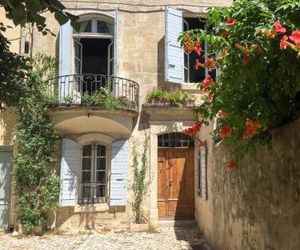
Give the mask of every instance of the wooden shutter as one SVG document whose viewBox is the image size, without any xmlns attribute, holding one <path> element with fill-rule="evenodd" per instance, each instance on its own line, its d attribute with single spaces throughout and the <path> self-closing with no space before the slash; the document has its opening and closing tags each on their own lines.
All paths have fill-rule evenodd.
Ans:
<svg viewBox="0 0 300 250">
<path fill-rule="evenodd" d="M 171 8 L 166 8 L 165 18 L 166 20 L 165 29 L 166 27 L 165 36 L 165 80 L 170 82 L 174 82 L 183 83 L 184 81 L 184 54 L 179 42 L 178 41 L 178 37 L 183 30 L 183 23 L 182 12 Z"/>
<path fill-rule="evenodd" d="M 61 178 L 60 201 L 60 206 L 73 206 L 76 204 L 77 192 L 77 182 L 79 167 L 81 153 L 80 155 L 80 145 L 76 142 L 72 140 L 64 138 L 63 141 L 62 149 L 61 170 L 60 174 Z"/>
<path fill-rule="evenodd" d="M 112 143 L 112 153 L 111 168 L 110 191 L 110 206 L 126 206 L 127 202 L 127 183 L 128 161 L 128 140 L 121 140 Z"/>
</svg>

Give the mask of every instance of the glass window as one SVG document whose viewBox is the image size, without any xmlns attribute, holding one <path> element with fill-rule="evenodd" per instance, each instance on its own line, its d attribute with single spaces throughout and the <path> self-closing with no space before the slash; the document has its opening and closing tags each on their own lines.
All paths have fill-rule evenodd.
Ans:
<svg viewBox="0 0 300 250">
<path fill-rule="evenodd" d="M 88 33 L 92 32 L 92 21 L 90 20 L 86 21 L 84 21 L 80 23 L 81 27 L 80 25 L 80 33 Z"/>
<path fill-rule="evenodd" d="M 98 20 L 97 23 L 97 33 L 106 33 L 113 34 L 114 28 L 113 24 L 108 22 Z"/>
<path fill-rule="evenodd" d="M 158 136 L 158 147 L 194 147 L 194 140 L 190 137 L 182 133 L 166 133 L 168 134 L 163 134 Z"/>
<path fill-rule="evenodd" d="M 106 168 L 106 148 L 104 145 L 96 144 L 92 144 L 86 145 L 82 148 L 82 157 L 81 180 L 81 197 L 79 201 L 81 203 L 102 203 L 106 202 L 106 187 L 107 183 L 106 178 L 107 173 Z"/>
</svg>

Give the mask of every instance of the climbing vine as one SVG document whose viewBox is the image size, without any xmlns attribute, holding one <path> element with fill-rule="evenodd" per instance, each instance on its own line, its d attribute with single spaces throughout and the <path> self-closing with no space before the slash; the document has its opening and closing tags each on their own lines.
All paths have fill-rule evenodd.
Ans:
<svg viewBox="0 0 300 250">
<path fill-rule="evenodd" d="M 144 213 L 142 206 L 145 195 L 146 195 L 149 184 L 150 183 L 146 181 L 146 177 L 148 166 L 147 158 L 148 142 L 148 138 L 146 137 L 144 142 L 143 145 L 143 149 L 140 160 L 141 164 L 139 164 L 138 153 L 135 147 L 134 146 L 133 153 L 133 164 L 132 164 L 134 176 L 132 188 L 134 197 L 133 206 L 132 206 L 134 214 L 134 219 L 136 223 L 143 223 L 144 221 L 144 217 L 143 213 Z"/>
<path fill-rule="evenodd" d="M 212 135 L 216 141 L 222 140 L 236 157 L 255 152 L 255 146 L 258 142 L 263 145 L 271 145 L 271 129 L 289 122 L 298 118 L 300 114 L 300 24 L 299 20 L 300 10 L 300 4 L 298 0 L 242 0 L 235 2 L 229 7 L 211 9 L 207 16 L 207 30 L 194 29 L 183 33 L 179 38 L 186 53 L 194 53 L 198 55 L 199 59 L 195 61 L 195 68 L 206 68 L 209 72 L 207 77 L 199 85 L 199 90 L 203 96 L 203 105 L 196 110 L 202 117 L 201 121 L 186 132 L 194 136 L 200 129 L 202 124 L 207 124 L 217 118 L 217 124 Z M 208 45 L 207 57 L 203 60 L 204 43 Z M 217 68 L 219 73 L 216 80 L 210 72 Z M 228 168 L 235 168 L 236 164 L 233 160 L 228 163 Z"/>
<path fill-rule="evenodd" d="M 16 137 L 17 153 L 14 160 L 15 164 L 15 177 L 17 193 L 17 199 L 16 210 L 19 221 L 25 232 L 32 232 L 38 228 L 41 229 L 46 229 L 47 216 L 52 210 L 56 208 L 59 191 L 59 177 L 55 174 L 54 167 L 54 158 L 58 137 L 56 134 L 52 123 L 47 115 L 49 104 L 51 98 L 48 93 L 47 85 L 45 79 L 55 74 L 56 61 L 51 57 L 42 55 L 38 55 L 32 60 L 33 68 L 28 73 L 24 83 L 25 90 L 30 94 L 20 99 L 15 105 L 14 110 L 17 116 Z"/>
</svg>

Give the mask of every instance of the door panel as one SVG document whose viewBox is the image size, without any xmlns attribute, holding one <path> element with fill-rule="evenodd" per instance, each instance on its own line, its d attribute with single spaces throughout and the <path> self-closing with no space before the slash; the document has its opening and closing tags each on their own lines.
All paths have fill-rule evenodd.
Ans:
<svg viewBox="0 0 300 250">
<path fill-rule="evenodd" d="M 158 151 L 158 209 L 160 218 L 164 218 L 187 219 L 194 218 L 194 148 L 159 148 Z"/>
<path fill-rule="evenodd" d="M 4 150 L 0 148 L 0 228 L 2 228 L 7 229 L 8 225 L 9 212 L 10 206 L 10 194 L 11 172 L 11 160 L 12 152 L 8 150 Z"/>
</svg>

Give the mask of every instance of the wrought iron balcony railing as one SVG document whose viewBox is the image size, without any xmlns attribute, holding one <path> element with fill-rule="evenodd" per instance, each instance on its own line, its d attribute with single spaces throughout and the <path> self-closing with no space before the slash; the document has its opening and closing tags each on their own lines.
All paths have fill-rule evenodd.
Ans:
<svg viewBox="0 0 300 250">
<path fill-rule="evenodd" d="M 102 75 L 100 74 L 74 74 L 72 75 L 66 75 L 57 77 L 49 80 L 49 85 L 50 91 L 59 99 L 59 105 L 70 105 L 105 106 L 108 102 L 112 103 L 112 102 L 120 108 L 124 108 L 134 110 L 138 110 L 139 102 L 139 84 L 131 80 L 119 77 Z"/>
</svg>

